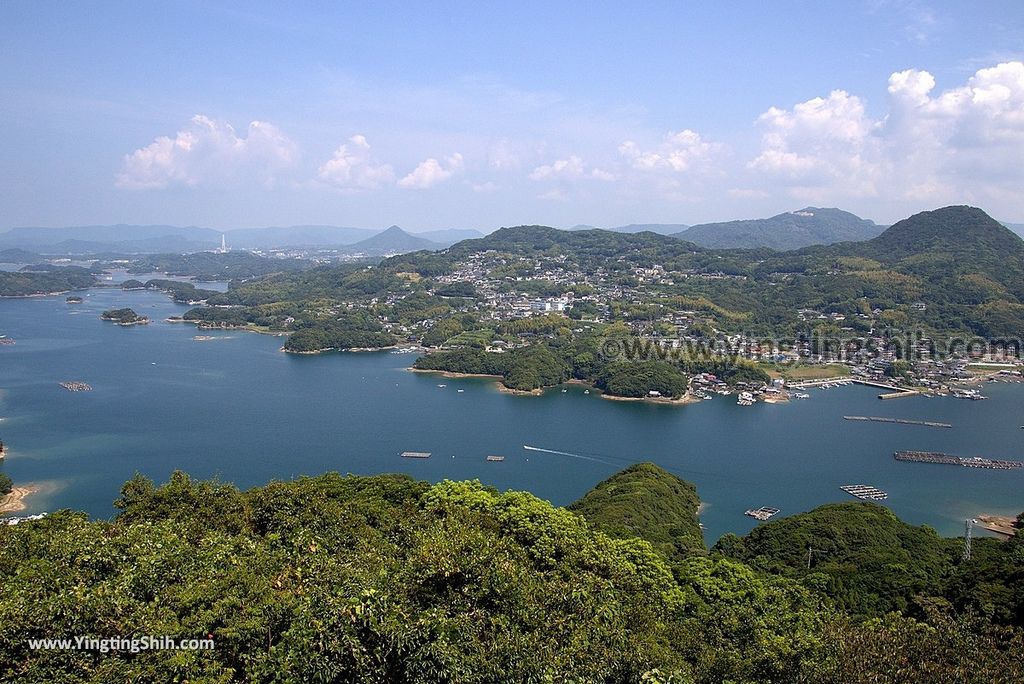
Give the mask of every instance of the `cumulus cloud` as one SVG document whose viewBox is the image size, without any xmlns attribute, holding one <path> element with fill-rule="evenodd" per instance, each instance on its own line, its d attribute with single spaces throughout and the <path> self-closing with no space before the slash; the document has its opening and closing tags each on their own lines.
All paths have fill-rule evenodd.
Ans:
<svg viewBox="0 0 1024 684">
<path fill-rule="evenodd" d="M 760 153 L 747 164 L 765 181 L 801 197 L 886 197 L 926 202 L 983 201 L 1010 197 L 1024 185 L 1024 76 L 1024 62 L 1014 61 L 979 70 L 963 85 L 936 93 L 936 79 L 927 70 L 910 69 L 891 74 L 888 83 L 887 113 L 875 119 L 868 115 L 862 99 L 840 90 L 797 104 L 791 109 L 771 108 L 757 119 L 763 131 Z"/>
<path fill-rule="evenodd" d="M 876 193 L 879 168 L 877 132 L 880 124 L 868 118 L 862 99 L 843 90 L 835 90 L 825 98 L 819 97 L 797 104 L 790 110 L 771 107 L 759 117 L 758 122 L 763 130 L 761 153 L 747 165 L 804 195 L 842 185 L 850 195 L 871 195 Z"/>
<path fill-rule="evenodd" d="M 319 167 L 318 180 L 345 191 L 372 190 L 393 182 L 395 175 L 391 166 L 373 161 L 370 155 L 370 146 L 365 137 L 358 134 L 353 136 L 336 150 L 332 158 Z"/>
<path fill-rule="evenodd" d="M 559 159 L 550 164 L 538 166 L 529 174 L 529 178 L 534 181 L 591 179 L 603 181 L 611 181 L 615 179 L 614 174 L 595 167 L 588 167 L 580 157 L 573 155 L 565 159 Z"/>
<path fill-rule="evenodd" d="M 631 140 L 624 141 L 618 148 L 620 154 L 633 169 L 644 171 L 666 170 L 676 172 L 684 172 L 693 170 L 697 164 L 706 164 L 721 146 L 703 140 L 698 133 L 689 129 L 685 129 L 679 132 L 674 132 L 667 134 L 660 145 L 651 150 L 644 150 L 635 142 Z"/>
<path fill-rule="evenodd" d="M 482 183 L 470 183 L 471 188 L 476 193 L 491 193 L 497 190 L 498 188 L 497 184 L 492 181 L 486 181 Z"/>
<path fill-rule="evenodd" d="M 175 185 L 195 186 L 228 184 L 253 179 L 265 185 L 273 184 L 281 172 L 294 165 L 297 155 L 295 144 L 275 126 L 266 122 L 254 121 L 249 124 L 245 136 L 241 138 L 230 124 L 200 114 L 193 117 L 188 126 L 177 132 L 175 137 L 159 136 L 150 144 L 124 157 L 122 171 L 116 176 L 116 186 L 129 189 L 157 189 Z"/>
<path fill-rule="evenodd" d="M 447 180 L 463 169 L 463 156 L 457 152 L 449 156 L 443 164 L 434 158 L 429 158 L 422 162 L 411 172 L 398 182 L 399 187 L 411 189 L 425 189 Z"/>
<path fill-rule="evenodd" d="M 938 191 L 961 182 L 996 184 L 1012 181 L 1019 188 L 1024 176 L 1020 160 L 1024 157 L 1024 62 L 1007 62 L 993 67 L 979 70 L 963 86 L 932 95 L 935 85 L 933 76 L 925 71 L 909 70 L 893 74 L 889 79 L 890 115 L 886 123 L 892 155 L 901 171 L 916 171 L 921 183 Z"/>
</svg>

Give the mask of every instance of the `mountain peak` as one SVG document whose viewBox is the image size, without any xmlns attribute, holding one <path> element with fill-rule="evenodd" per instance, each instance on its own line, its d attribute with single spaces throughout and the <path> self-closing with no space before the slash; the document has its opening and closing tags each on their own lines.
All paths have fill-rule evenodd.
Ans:
<svg viewBox="0 0 1024 684">
<path fill-rule="evenodd" d="M 789 250 L 820 244 L 867 240 L 878 235 L 883 229 L 870 220 L 863 219 L 849 212 L 835 208 L 806 207 L 796 211 L 787 212 L 763 219 L 743 220 L 697 225 L 673 235 L 705 247 L 714 248 L 745 248 L 768 247 L 779 250 Z"/>
<path fill-rule="evenodd" d="M 440 248 L 442 245 L 427 239 L 410 234 L 395 224 L 385 230 L 371 237 L 351 245 L 351 249 L 371 254 L 395 254 L 426 249 L 431 250 Z"/>
<path fill-rule="evenodd" d="M 1024 252 L 1024 240 L 979 208 L 965 205 L 956 205 L 919 213 L 898 222 L 869 243 L 895 257 L 906 256 L 924 251 L 967 252 L 982 250 L 994 250 L 1008 254 Z"/>
</svg>

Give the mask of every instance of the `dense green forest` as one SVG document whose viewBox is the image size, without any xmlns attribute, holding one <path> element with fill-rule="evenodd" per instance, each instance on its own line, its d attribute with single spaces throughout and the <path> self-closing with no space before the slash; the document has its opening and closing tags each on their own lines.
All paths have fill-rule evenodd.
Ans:
<svg viewBox="0 0 1024 684">
<path fill-rule="evenodd" d="M 413 363 L 416 369 L 499 376 L 507 388 L 526 391 L 552 386 L 573 379 L 591 383 L 613 396 L 643 398 L 654 390 L 664 397 L 679 397 L 687 391 L 689 373 L 713 372 L 729 382 L 768 382 L 769 376 L 751 363 L 724 357 L 699 356 L 668 360 L 616 361 L 601 354 L 601 345 L 609 339 L 614 339 L 623 346 L 636 342 L 635 338 L 611 338 L 599 335 L 572 336 L 567 333 L 553 339 L 535 343 L 499 354 L 471 347 L 435 352 L 421 356 Z"/>
<path fill-rule="evenodd" d="M 574 288 L 580 296 L 568 315 L 577 320 L 602 310 L 588 294 L 605 292 L 609 319 L 656 330 L 656 320 L 681 315 L 696 319 L 690 327 L 708 335 L 738 333 L 791 338 L 813 334 L 822 323 L 799 317 L 801 309 L 846 317 L 842 324 L 852 334 L 892 334 L 911 329 L 938 336 L 960 333 L 994 336 L 1016 335 L 1024 326 L 1024 241 L 976 207 L 949 207 L 906 218 L 871 240 L 782 252 L 765 249 L 706 249 L 677 238 L 649 233 L 626 234 L 600 230 L 565 231 L 539 226 L 505 227 L 483 238 L 466 240 L 439 252 L 421 251 L 389 258 L 376 265 L 344 264 L 273 275 L 234 286 L 230 292 L 209 299 L 209 304 L 245 308 L 242 317 L 263 319 L 261 325 L 283 330 L 326 325 L 340 306 L 358 305 L 397 329 L 402 337 L 436 347 L 464 332 L 498 335 L 494 322 L 487 319 L 480 289 L 484 279 L 499 293 L 516 291 L 541 298 Z M 454 274 L 487 254 L 490 264 L 482 274 L 449 283 Z M 635 272 L 656 267 L 668 277 L 639 281 Z M 196 310 L 192 319 L 220 316 L 215 310 Z M 554 268 L 561 276 L 544 275 Z M 577 282 L 564 283 L 567 273 Z"/>
<path fill-rule="evenodd" d="M 88 269 L 73 266 L 42 272 L 30 272 L 26 271 L 14 272 L 0 270 L 0 296 L 24 296 L 56 293 L 82 289 L 96 285 L 98 281 Z"/>
<path fill-rule="evenodd" d="M 189 276 L 201 281 L 214 281 L 252 278 L 282 272 L 298 271 L 309 268 L 313 265 L 310 261 L 298 259 L 271 259 L 245 251 L 234 251 L 225 253 L 205 252 L 196 252 L 184 254 L 159 254 L 133 258 L 127 271 L 134 274 L 157 272 L 178 276 Z"/>
<path fill-rule="evenodd" d="M 104 310 L 100 316 L 102 320 L 115 322 L 121 325 L 130 325 L 144 323 L 149 323 L 148 317 L 139 314 L 130 308 L 118 308 L 120 309 Z"/>
<path fill-rule="evenodd" d="M 273 483 L 244 492 L 217 482 L 196 482 L 179 472 L 160 487 L 139 476 L 125 484 L 114 521 L 91 521 L 83 514 L 63 510 L 38 521 L 0 528 L 0 680 L 14 682 L 112 681 L 267 682 L 797 682 L 840 684 L 920 682 L 1018 683 L 1024 674 L 1020 616 L 1005 620 L 923 595 L 918 616 L 863 602 L 866 614 L 846 611 L 820 573 L 789 576 L 704 550 L 693 524 L 694 487 L 649 464 L 633 467 L 601 484 L 569 510 L 557 508 L 525 492 L 499 492 L 475 482 L 424 483 L 399 475 L 360 477 L 331 475 Z M 28 638 L 81 635 L 98 637 L 160 635 L 214 638 L 213 650 L 119 652 L 32 650 Z M 941 573 L 934 585 L 956 593 L 957 581 L 999 565 L 991 558 L 938 568 L 922 557 L 917 573 Z M 860 539 L 865 548 L 843 562 L 851 578 L 892 540 L 882 533 Z M 1019 559 L 1023 539 L 986 547 L 986 554 Z M 824 531 L 784 520 L 796 546 Z M 1022 584 L 1018 574 L 996 598 L 1001 606 Z M 839 522 L 842 510 L 830 510 L 829 518 Z M 783 529 L 773 522 L 758 529 Z"/>
<path fill-rule="evenodd" d="M 648 541 L 672 563 L 697 554 L 707 553 L 704 538 L 697 515 L 700 502 L 695 486 L 651 463 L 640 463 L 629 467 L 597 485 L 583 497 L 567 508 L 581 515 L 596 528 L 612 537 L 621 539 L 638 538 Z"/>
</svg>

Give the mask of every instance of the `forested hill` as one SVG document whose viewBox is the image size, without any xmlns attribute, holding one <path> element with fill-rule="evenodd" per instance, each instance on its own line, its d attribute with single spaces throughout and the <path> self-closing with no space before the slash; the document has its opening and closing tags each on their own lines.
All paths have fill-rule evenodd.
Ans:
<svg viewBox="0 0 1024 684">
<path fill-rule="evenodd" d="M 897 260 L 924 254 L 946 254 L 957 257 L 970 256 L 980 259 L 1000 256 L 1018 261 L 1024 260 L 1024 239 L 991 217 L 981 209 L 969 206 L 950 206 L 944 208 L 918 213 L 893 225 L 877 237 L 868 241 L 867 245 L 880 259 Z"/>
<path fill-rule="evenodd" d="M 909 526 L 884 506 L 871 503 L 855 502 L 829 505 L 760 525 L 744 538 L 729 534 L 720 539 L 713 550 L 774 575 L 800 578 L 807 586 L 817 586 L 846 611 L 868 616 L 894 611 L 920 616 L 936 605 L 950 606 L 964 614 L 977 614 L 997 623 L 1024 627 L 1024 532 L 1007 542 L 987 537 L 974 538 L 972 560 L 962 561 L 963 540 L 942 538 L 932 528 Z M 1018 518 L 1018 528 L 1024 527 L 1024 512 Z"/>
<path fill-rule="evenodd" d="M 568 508 L 581 515 L 597 528 L 616 538 L 643 538 L 671 560 L 679 560 L 695 553 L 705 553 L 706 549 L 697 514 L 700 503 L 695 486 L 651 463 L 638 463 L 600 483 L 583 497 Z"/>
<path fill-rule="evenodd" d="M 677 233 L 673 236 L 710 248 L 750 248 L 765 247 L 785 251 L 812 245 L 826 245 L 841 242 L 867 240 L 880 234 L 884 227 L 843 210 L 832 208 L 808 207 L 799 211 L 785 213 L 763 219 L 742 220 L 695 225 L 684 231 Z"/>
<path fill-rule="evenodd" d="M 634 515 L 614 490 L 621 485 L 640 503 L 691 515 L 694 489 L 650 465 L 634 467 L 602 484 L 579 504 L 596 522 L 522 492 L 500 492 L 476 482 L 422 483 L 406 476 L 343 477 L 336 474 L 274 483 L 245 492 L 217 482 L 197 482 L 180 472 L 159 488 L 139 475 L 123 487 L 115 521 L 91 521 L 86 515 L 63 510 L 40 520 L 0 528 L 0 680 L 6 682 L 456 682 L 475 683 L 564 682 L 719 684 L 726 681 L 744 683 L 866 684 L 916 682 L 1007 684 L 1022 682 L 1024 662 L 1020 615 L 1007 610 L 1021 594 L 1020 542 L 978 544 L 983 558 L 997 553 L 1010 561 L 983 559 L 949 567 L 970 601 L 957 603 L 926 595 L 903 615 L 870 610 L 867 622 L 837 604 L 832 577 L 850 592 L 900 593 L 907 577 L 931 578 L 930 545 L 941 541 L 924 531 L 924 548 L 885 531 L 866 531 L 879 517 L 861 520 L 851 506 L 828 509 L 828 529 L 818 517 L 766 526 L 752 565 L 714 553 L 668 557 L 674 547 L 626 536 L 627 529 L 654 539 L 674 532 L 654 515 Z M 766 552 L 819 540 L 828 531 L 866 530 L 850 542 L 834 539 L 834 574 L 813 573 L 798 579 L 758 567 Z M 79 636 L 96 638 L 156 636 L 214 639 L 209 650 L 33 650 L 28 639 Z M 985 574 L 1002 567 L 1007 584 L 994 586 Z M 876 563 L 894 542 L 902 555 Z"/>
<path fill-rule="evenodd" d="M 926 275 L 958 276 L 967 279 L 982 277 L 987 278 L 1019 299 L 1024 299 L 1024 239 L 993 219 L 980 209 L 967 206 L 953 206 L 917 214 L 895 224 L 878 237 L 859 246 L 852 246 L 852 252 L 859 253 L 885 263 L 895 264 L 905 272 Z"/>
</svg>

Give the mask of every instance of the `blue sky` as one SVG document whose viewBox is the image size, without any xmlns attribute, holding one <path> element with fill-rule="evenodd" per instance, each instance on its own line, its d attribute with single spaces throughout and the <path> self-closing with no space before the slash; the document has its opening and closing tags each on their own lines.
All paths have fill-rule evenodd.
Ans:
<svg viewBox="0 0 1024 684">
<path fill-rule="evenodd" d="M 395 223 L 417 230 L 452 227 L 490 228 L 521 223 L 616 225 L 635 222 L 691 223 L 768 215 L 809 205 L 838 206 L 883 223 L 952 202 L 977 204 L 1004 221 L 1024 221 L 1024 2 L 945 3 L 872 1 L 857 3 L 587 3 L 261 3 L 257 2 L 97 3 L 7 2 L 0 5 L 0 128 L 2 132 L 0 226 L 163 223 L 232 227 L 313 223 L 381 227 Z"/>
</svg>

